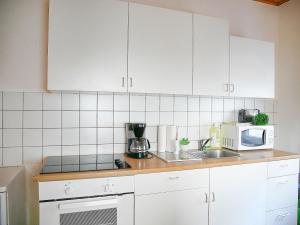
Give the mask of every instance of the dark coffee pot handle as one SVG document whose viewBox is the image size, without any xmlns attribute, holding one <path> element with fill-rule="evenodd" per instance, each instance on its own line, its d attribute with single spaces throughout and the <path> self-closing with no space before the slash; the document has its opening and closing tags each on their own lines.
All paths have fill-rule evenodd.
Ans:
<svg viewBox="0 0 300 225">
<path fill-rule="evenodd" d="M 151 146 L 148 138 L 147 140 L 149 148 L 150 150 Z"/>
</svg>

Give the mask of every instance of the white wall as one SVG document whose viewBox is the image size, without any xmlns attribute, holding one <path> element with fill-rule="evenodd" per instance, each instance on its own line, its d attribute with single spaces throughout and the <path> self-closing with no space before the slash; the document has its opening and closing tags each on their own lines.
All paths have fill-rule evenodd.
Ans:
<svg viewBox="0 0 300 225">
<path fill-rule="evenodd" d="M 280 7 L 279 42 L 279 54 L 278 63 L 279 67 L 278 86 L 278 97 L 279 127 L 280 139 L 279 137 L 280 148 L 295 152 L 300 152 L 300 108 L 300 34 L 300 0 L 292 0 Z"/>
</svg>

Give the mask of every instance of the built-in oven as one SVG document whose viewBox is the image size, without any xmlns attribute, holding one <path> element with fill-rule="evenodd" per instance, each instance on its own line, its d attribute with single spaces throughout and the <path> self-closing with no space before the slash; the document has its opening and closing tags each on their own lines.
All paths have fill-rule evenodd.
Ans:
<svg viewBox="0 0 300 225">
<path fill-rule="evenodd" d="M 0 192 L 0 225 L 6 225 L 8 224 L 7 217 L 7 213 L 6 198 L 6 192 Z"/>
<path fill-rule="evenodd" d="M 134 180 L 132 176 L 126 176 L 122 177 L 114 177 L 104 178 L 84 179 L 59 181 L 39 182 L 39 199 L 40 221 L 40 225 L 134 225 Z"/>
</svg>

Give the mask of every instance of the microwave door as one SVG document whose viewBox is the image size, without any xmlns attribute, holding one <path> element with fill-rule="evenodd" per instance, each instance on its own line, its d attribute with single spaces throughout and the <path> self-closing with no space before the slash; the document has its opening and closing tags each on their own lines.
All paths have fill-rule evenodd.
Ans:
<svg viewBox="0 0 300 225">
<path fill-rule="evenodd" d="M 257 147 L 265 145 L 266 141 L 266 131 L 263 129 L 256 129 L 250 128 L 252 129 L 243 130 L 241 133 L 241 145 L 248 147 Z"/>
</svg>

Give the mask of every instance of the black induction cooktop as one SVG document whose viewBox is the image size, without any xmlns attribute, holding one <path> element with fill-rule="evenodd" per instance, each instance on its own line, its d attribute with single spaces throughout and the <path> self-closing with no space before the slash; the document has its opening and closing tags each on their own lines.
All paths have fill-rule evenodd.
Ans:
<svg viewBox="0 0 300 225">
<path fill-rule="evenodd" d="M 93 154 L 95 155 L 84 155 L 78 156 L 80 155 L 62 156 L 51 156 L 47 157 L 43 165 L 41 172 L 41 174 L 60 173 L 74 172 L 95 171 L 108 170 L 127 169 L 132 167 L 124 160 L 124 154 L 97 154 L 99 155 Z"/>
</svg>

